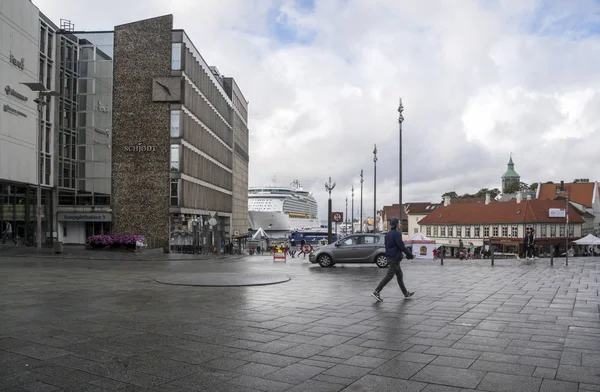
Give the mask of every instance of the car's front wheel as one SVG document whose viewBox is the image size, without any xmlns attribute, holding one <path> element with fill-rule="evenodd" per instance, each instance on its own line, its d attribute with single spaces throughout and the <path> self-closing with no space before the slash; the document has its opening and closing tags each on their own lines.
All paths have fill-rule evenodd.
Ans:
<svg viewBox="0 0 600 392">
<path fill-rule="evenodd" d="M 323 254 L 319 256 L 318 261 L 319 265 L 322 267 L 331 267 L 333 264 L 331 256 L 327 255 L 328 254 Z"/>
<path fill-rule="evenodd" d="M 376 255 L 375 261 L 376 265 L 380 268 L 384 268 L 388 267 L 388 261 L 386 256 L 384 255 L 378 255 L 377 257 Z"/>
</svg>

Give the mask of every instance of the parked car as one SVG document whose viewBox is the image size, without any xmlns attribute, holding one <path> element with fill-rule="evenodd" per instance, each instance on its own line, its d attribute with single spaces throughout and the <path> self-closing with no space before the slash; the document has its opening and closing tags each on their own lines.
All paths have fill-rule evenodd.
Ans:
<svg viewBox="0 0 600 392">
<path fill-rule="evenodd" d="M 322 267 L 330 267 L 338 263 L 374 263 L 381 268 L 387 268 L 388 262 L 385 253 L 385 236 L 381 234 L 355 234 L 343 238 L 331 244 L 322 247 L 313 251 L 309 256 L 310 263 L 317 263 Z"/>
</svg>

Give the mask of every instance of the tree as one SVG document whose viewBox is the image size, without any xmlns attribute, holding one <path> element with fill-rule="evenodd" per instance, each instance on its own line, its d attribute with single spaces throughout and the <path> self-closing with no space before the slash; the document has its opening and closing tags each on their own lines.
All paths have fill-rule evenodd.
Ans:
<svg viewBox="0 0 600 392">
<path fill-rule="evenodd" d="M 537 191 L 539 184 L 540 183 L 534 182 L 536 183 L 532 183 L 529 188 L 533 191 Z"/>
<path fill-rule="evenodd" d="M 442 195 L 442 200 L 443 200 L 445 196 L 449 196 L 451 198 L 456 198 L 460 196 L 454 191 L 450 191 L 445 193 Z"/>
<path fill-rule="evenodd" d="M 521 189 L 521 184 L 517 182 L 513 183 L 511 183 L 505 188 L 505 192 L 504 193 L 510 194 L 519 192 Z"/>
</svg>

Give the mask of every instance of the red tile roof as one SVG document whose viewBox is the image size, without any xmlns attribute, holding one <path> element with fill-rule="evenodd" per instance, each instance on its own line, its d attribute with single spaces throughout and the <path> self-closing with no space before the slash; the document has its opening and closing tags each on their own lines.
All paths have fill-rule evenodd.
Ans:
<svg viewBox="0 0 600 392">
<path fill-rule="evenodd" d="M 413 202 L 409 203 L 406 203 L 406 210 L 407 208 L 409 214 L 428 214 L 431 212 L 440 205 L 439 203 L 423 202 Z"/>
<path fill-rule="evenodd" d="M 398 217 L 399 211 L 399 203 L 398 205 L 397 203 L 390 206 L 384 206 L 383 209 L 384 215 L 388 221 L 392 219 L 394 217 Z M 402 211 L 402 218 L 400 219 L 404 220 L 408 219 L 406 213 L 403 208 Z"/>
<path fill-rule="evenodd" d="M 591 208 L 594 191 L 595 183 L 590 182 L 588 183 L 565 183 L 565 188 L 569 196 L 569 199 L 586 207 Z M 557 191 L 560 187 L 560 184 L 553 183 L 549 184 L 545 183 L 546 184 L 540 184 L 539 194 L 538 199 L 547 200 L 553 200 L 558 196 Z"/>
<path fill-rule="evenodd" d="M 515 200 L 501 203 L 479 204 L 451 204 L 447 206 L 440 206 L 426 217 L 419 221 L 419 225 L 428 224 L 483 224 L 506 223 L 558 223 L 565 222 L 565 218 L 549 218 L 549 208 L 555 208 L 564 209 L 565 205 L 565 201 L 555 200 L 544 200 L 534 199 L 532 200 L 524 200 L 519 203 Z M 584 219 L 580 216 L 572 206 L 569 207 L 569 223 L 584 223 Z"/>
<path fill-rule="evenodd" d="M 450 200 L 450 204 L 485 204 L 485 197 L 460 197 L 456 198 L 453 198 Z"/>
</svg>

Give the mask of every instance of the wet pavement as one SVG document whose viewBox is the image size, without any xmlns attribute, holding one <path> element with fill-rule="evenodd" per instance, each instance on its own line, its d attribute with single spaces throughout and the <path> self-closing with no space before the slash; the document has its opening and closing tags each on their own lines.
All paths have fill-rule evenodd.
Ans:
<svg viewBox="0 0 600 392">
<path fill-rule="evenodd" d="M 274 262 L 267 256 L 199 260 L 192 255 L 113 255 L 103 260 L 78 255 L 15 257 L 0 254 L 0 391 L 308 391 L 557 391 L 600 391 L 600 258 L 570 259 L 567 267 L 562 259 L 534 261 L 497 260 L 492 268 L 489 260 L 436 262 L 417 260 L 402 262 L 407 288 L 417 294 L 404 300 L 394 280 L 382 291 L 383 303 L 376 303 L 369 295 L 386 271 L 371 265 L 322 268 L 301 259 Z M 154 280 L 161 275 L 201 274 L 286 275 L 292 279 L 276 285 L 244 287 L 205 287 L 164 285 Z"/>
</svg>

